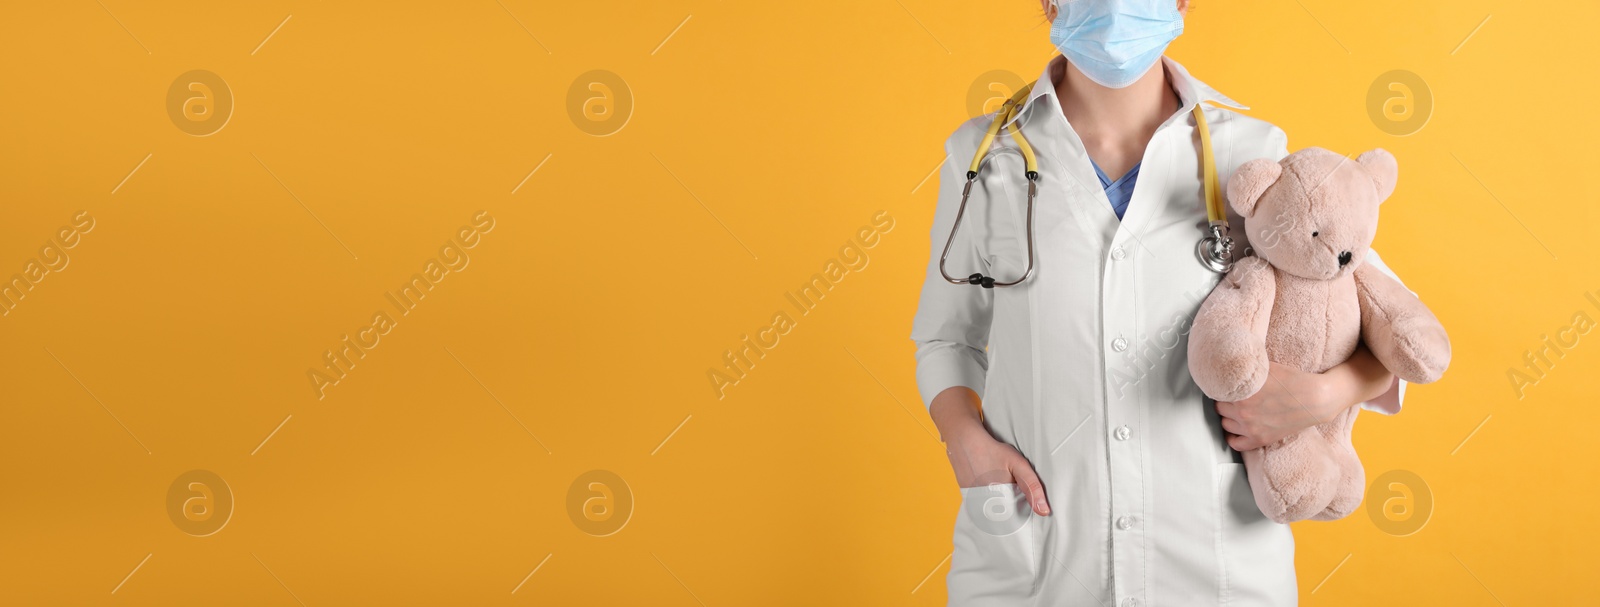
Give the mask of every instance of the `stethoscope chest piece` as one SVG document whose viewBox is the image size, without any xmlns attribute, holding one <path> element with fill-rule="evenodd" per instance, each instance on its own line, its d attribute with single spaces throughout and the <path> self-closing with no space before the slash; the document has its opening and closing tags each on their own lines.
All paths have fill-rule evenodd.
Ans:
<svg viewBox="0 0 1600 607">
<path fill-rule="evenodd" d="M 1225 274 L 1232 270 L 1233 258 L 1232 252 L 1233 242 L 1227 233 L 1227 227 L 1223 225 L 1211 225 L 1209 234 L 1197 242 L 1196 253 L 1202 265 L 1214 272 L 1221 274 Z"/>
</svg>

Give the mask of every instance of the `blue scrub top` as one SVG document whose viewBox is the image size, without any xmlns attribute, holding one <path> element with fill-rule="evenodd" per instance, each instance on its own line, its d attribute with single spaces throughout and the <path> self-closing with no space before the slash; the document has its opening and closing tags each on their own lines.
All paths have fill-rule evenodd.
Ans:
<svg viewBox="0 0 1600 607">
<path fill-rule="evenodd" d="M 1132 167 L 1129 171 L 1113 182 L 1091 158 L 1091 163 L 1114 212 L 1119 220 L 1123 218 L 1134 189 L 1142 162 Z"/>
</svg>

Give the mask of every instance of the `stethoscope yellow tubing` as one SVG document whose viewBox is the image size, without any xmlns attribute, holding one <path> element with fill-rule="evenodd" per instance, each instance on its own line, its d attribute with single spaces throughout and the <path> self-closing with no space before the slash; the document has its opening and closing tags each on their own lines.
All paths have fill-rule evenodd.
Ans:
<svg viewBox="0 0 1600 607">
<path fill-rule="evenodd" d="M 1035 250 L 1033 225 L 1034 205 L 1039 177 L 1037 159 L 1033 149 L 1019 129 L 1015 119 L 1034 84 L 1025 86 L 1004 103 L 989 126 L 967 171 L 960 204 L 950 234 L 939 261 L 939 269 L 944 279 L 952 284 L 966 284 L 977 285 L 987 288 L 1013 286 L 1027 280 L 1033 272 Z M 962 221 L 971 190 L 983 161 L 994 142 L 1003 124 L 1025 158 L 1025 175 L 1028 184 L 1027 211 L 1027 240 L 1028 254 L 1027 269 L 1020 278 L 1008 282 L 1000 282 L 981 273 L 975 273 L 965 278 L 954 278 L 945 271 L 946 260 Z"/>
<path fill-rule="evenodd" d="M 949 238 L 940 258 L 939 268 L 944 279 L 953 284 L 972 284 L 986 288 L 1012 286 L 1027 280 L 1033 272 L 1034 258 L 1033 225 L 1034 203 L 1039 175 L 1036 155 L 1032 147 L 1020 132 L 1017 117 L 1034 84 L 1030 83 L 1022 88 L 1002 105 L 978 146 L 967 173 L 961 201 Z M 966 278 L 953 278 L 945 270 L 945 262 L 961 223 L 973 183 L 1001 128 L 1005 128 L 1024 157 L 1026 177 L 1029 185 L 1027 228 L 1028 263 L 1024 274 L 1016 280 L 1003 283 L 977 272 Z M 1209 234 L 1197 243 L 1196 252 L 1203 265 L 1216 272 L 1225 273 L 1232 267 L 1232 241 L 1228 234 L 1229 227 L 1220 192 L 1208 125 L 1201 105 L 1196 104 L 1193 111 L 1200 140 L 1200 150 Z"/>
<path fill-rule="evenodd" d="M 1221 198 L 1217 181 L 1215 164 L 1208 125 L 1201 105 L 1196 104 L 1193 113 L 1195 117 L 1201 145 L 1201 155 L 1204 184 L 1204 195 L 1206 199 L 1207 211 L 1209 224 L 1227 226 L 1227 220 Z"/>
<path fill-rule="evenodd" d="M 1231 271 L 1233 263 L 1232 240 L 1229 234 L 1229 224 L 1224 207 L 1217 176 L 1208 125 L 1201 105 L 1197 103 L 1193 111 L 1201 144 L 1201 157 L 1208 222 L 1208 234 L 1196 243 L 1196 254 L 1203 266 L 1217 273 L 1226 273 Z"/>
<path fill-rule="evenodd" d="M 1033 149 L 1024 136 L 1020 133 L 1019 128 L 1014 119 L 1034 86 L 1031 82 L 1022 88 L 1003 104 L 984 136 L 969 167 L 969 178 L 975 176 L 1003 125 L 1016 143 L 1024 156 L 1026 172 L 1037 174 L 1037 160 Z"/>
</svg>

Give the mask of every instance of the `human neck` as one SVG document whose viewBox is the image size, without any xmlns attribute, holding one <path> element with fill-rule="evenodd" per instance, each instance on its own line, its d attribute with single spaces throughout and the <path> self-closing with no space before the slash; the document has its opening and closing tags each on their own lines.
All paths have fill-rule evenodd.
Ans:
<svg viewBox="0 0 1600 607">
<path fill-rule="evenodd" d="M 1056 87 L 1057 96 L 1066 118 L 1085 146 L 1092 159 L 1109 175 L 1120 175 L 1135 165 L 1157 128 L 1178 110 L 1181 102 L 1171 88 L 1164 65 L 1160 61 L 1128 87 L 1114 89 L 1096 84 L 1069 62 Z"/>
</svg>

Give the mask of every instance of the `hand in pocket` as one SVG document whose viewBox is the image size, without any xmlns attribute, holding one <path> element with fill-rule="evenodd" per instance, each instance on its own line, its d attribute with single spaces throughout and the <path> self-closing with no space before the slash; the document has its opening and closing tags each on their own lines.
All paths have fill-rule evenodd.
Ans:
<svg viewBox="0 0 1600 607">
<path fill-rule="evenodd" d="M 1043 486 L 1031 464 L 1015 447 L 995 439 L 979 427 L 980 432 L 974 432 L 957 439 L 947 441 L 947 454 L 960 487 L 964 488 L 997 483 L 1014 483 L 1025 496 L 1034 513 L 1043 516 L 1050 515 L 1050 510 Z"/>
</svg>

